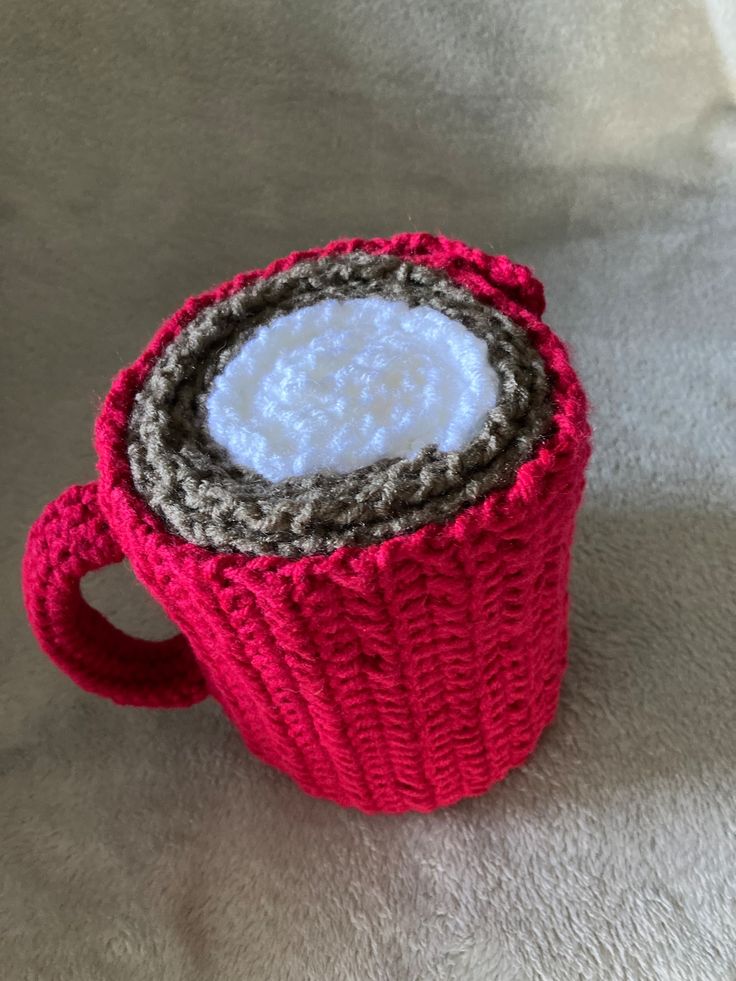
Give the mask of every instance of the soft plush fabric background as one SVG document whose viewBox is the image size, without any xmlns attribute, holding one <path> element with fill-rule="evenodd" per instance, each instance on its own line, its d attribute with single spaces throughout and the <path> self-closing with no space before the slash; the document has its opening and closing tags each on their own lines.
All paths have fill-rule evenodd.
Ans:
<svg viewBox="0 0 736 981">
<path fill-rule="evenodd" d="M 731 0 L 569 2 L 297 0 L 135 0 L 123 5 L 6 0 L 1 11 L 3 338 L 2 624 L 0 965 L 11 981 L 304 981 L 569 981 L 576 978 L 717 981 L 736 978 L 736 858 L 734 382 L 736 219 L 736 29 Z M 483 797 L 427 817 L 368 818 L 307 797 L 248 755 L 214 704 L 172 713 L 122 709 L 76 690 L 40 653 L 23 619 L 18 571 L 26 529 L 44 503 L 71 482 L 92 478 L 91 422 L 113 372 L 134 357 L 162 318 L 191 293 L 290 250 L 346 234 L 384 234 L 401 228 L 439 230 L 532 264 L 548 286 L 548 321 L 569 341 L 593 403 L 597 447 L 576 546 L 570 663 L 559 716 L 528 765 Z M 151 635 L 164 629 L 141 591 L 118 569 L 92 579 L 86 590 L 117 623 Z"/>
</svg>

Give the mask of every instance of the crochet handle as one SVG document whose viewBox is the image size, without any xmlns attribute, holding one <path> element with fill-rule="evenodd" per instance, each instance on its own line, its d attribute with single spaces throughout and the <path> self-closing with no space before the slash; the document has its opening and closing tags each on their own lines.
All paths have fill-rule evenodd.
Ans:
<svg viewBox="0 0 736 981">
<path fill-rule="evenodd" d="M 182 707 L 194 704 L 207 696 L 206 686 L 188 642 L 181 634 L 163 641 L 150 641 L 132 637 L 114 626 L 82 598 L 80 583 L 83 575 L 121 561 L 124 556 L 99 508 L 95 482 L 70 487 L 44 509 L 29 533 L 23 567 L 23 589 L 30 622 L 41 646 L 56 664 L 85 690 L 108 697 L 121 704 L 154 707 Z"/>
</svg>

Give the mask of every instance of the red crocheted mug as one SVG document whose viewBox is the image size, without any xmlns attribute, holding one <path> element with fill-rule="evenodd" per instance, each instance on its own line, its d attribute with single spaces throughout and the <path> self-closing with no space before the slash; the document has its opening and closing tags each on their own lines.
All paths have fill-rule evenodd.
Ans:
<svg viewBox="0 0 736 981">
<path fill-rule="evenodd" d="M 482 792 L 526 759 L 554 714 L 566 661 L 568 560 L 590 442 L 585 397 L 562 344 L 542 321 L 543 290 L 527 268 L 438 236 L 402 233 L 390 239 L 344 240 L 289 256 L 190 300 L 159 331 L 135 363 L 118 374 L 95 425 L 100 478 L 93 483 L 71 487 L 48 505 L 30 532 L 22 573 L 28 616 L 42 648 L 79 686 L 125 705 L 182 708 L 211 695 L 219 700 L 253 754 L 291 776 L 307 792 L 370 812 L 427 811 Z M 376 298 L 403 311 L 420 308 L 472 331 L 497 375 L 498 399 L 462 449 L 426 446 L 412 456 L 363 462 L 350 473 L 317 472 L 272 479 L 236 460 L 206 429 L 207 398 L 217 380 L 277 320 L 322 304 L 323 326 L 347 300 L 365 304 Z M 182 632 L 163 643 L 132 638 L 112 625 L 80 596 L 81 577 L 124 558 Z"/>
</svg>

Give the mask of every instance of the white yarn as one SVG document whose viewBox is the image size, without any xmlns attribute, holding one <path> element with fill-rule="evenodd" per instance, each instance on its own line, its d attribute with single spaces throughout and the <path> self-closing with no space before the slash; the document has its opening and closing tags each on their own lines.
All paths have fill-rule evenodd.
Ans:
<svg viewBox="0 0 736 981">
<path fill-rule="evenodd" d="M 387 457 L 412 458 L 431 443 L 443 451 L 459 450 L 478 433 L 485 415 L 497 402 L 497 376 L 489 363 L 486 344 L 458 322 L 429 307 L 410 307 L 403 301 L 371 297 L 341 300 L 328 299 L 277 317 L 256 332 L 214 381 L 207 399 L 207 419 L 210 433 L 238 465 L 257 471 L 273 482 L 320 471 L 347 472 Z"/>
</svg>

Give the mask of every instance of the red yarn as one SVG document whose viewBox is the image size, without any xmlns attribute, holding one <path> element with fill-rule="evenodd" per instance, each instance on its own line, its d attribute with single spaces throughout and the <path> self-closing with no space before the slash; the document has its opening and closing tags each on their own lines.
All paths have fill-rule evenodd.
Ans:
<svg viewBox="0 0 736 981">
<path fill-rule="evenodd" d="M 291 775 L 305 791 L 371 812 L 427 811 L 482 792 L 527 758 L 555 711 L 566 660 L 568 568 L 574 521 L 590 446 L 585 397 L 560 341 L 538 318 L 545 308 L 542 287 L 526 268 L 447 239 L 422 233 L 370 240 L 339 240 L 321 249 L 295 253 L 190 300 L 164 324 L 139 359 L 117 376 L 96 424 L 99 482 L 70 488 L 48 506 L 31 531 L 24 562 L 24 591 L 30 621 L 43 648 L 81 687 L 125 704 L 172 707 L 192 704 L 209 693 L 219 700 L 255 755 Z M 126 428 L 133 400 L 151 366 L 171 339 L 204 307 L 302 259 L 355 250 L 393 254 L 437 268 L 524 326 L 547 366 L 555 407 L 555 430 L 531 460 L 522 465 L 512 486 L 469 508 L 445 525 L 430 525 L 379 544 L 297 559 L 212 553 L 172 535 L 134 491 L 126 451 Z M 156 643 L 129 638 L 87 605 L 78 588 L 83 574 L 124 557 L 183 632 L 169 641 Z"/>
</svg>

